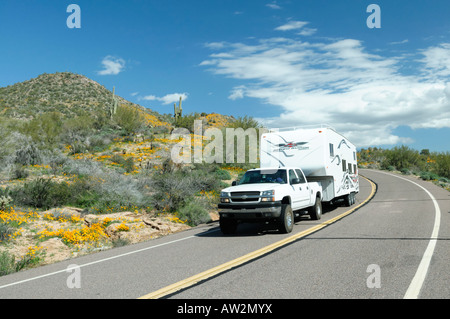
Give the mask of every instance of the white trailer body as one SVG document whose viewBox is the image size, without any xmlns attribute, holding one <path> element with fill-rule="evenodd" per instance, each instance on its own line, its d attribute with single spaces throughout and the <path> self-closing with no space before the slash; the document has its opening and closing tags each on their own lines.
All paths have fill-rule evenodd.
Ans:
<svg viewBox="0 0 450 319">
<path fill-rule="evenodd" d="M 331 202 L 333 200 L 342 198 L 351 201 L 355 194 L 359 192 L 359 179 L 357 165 L 357 158 L 356 147 L 347 139 L 332 128 L 328 126 L 313 128 L 272 129 L 267 133 L 261 134 L 260 153 L 260 159 L 261 167 L 286 167 L 291 166 L 300 167 L 303 171 L 308 181 L 317 181 L 322 185 L 323 191 L 323 201 Z"/>
</svg>

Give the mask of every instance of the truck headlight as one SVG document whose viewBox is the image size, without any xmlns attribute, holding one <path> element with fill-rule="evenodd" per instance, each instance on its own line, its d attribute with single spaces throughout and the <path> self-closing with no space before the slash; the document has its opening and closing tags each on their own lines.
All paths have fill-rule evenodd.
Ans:
<svg viewBox="0 0 450 319">
<path fill-rule="evenodd" d="M 261 201 L 275 201 L 275 191 L 273 190 L 269 190 L 267 191 L 263 191 L 261 195 Z"/>
<path fill-rule="evenodd" d="M 223 203 L 229 203 L 230 201 L 230 194 L 227 192 L 221 192 L 220 195 L 220 202 Z"/>
</svg>

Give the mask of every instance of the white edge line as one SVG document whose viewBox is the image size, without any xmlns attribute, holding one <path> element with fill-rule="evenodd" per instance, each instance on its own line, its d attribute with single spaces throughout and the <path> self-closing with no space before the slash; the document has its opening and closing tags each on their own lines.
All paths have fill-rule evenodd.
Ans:
<svg viewBox="0 0 450 319">
<path fill-rule="evenodd" d="M 439 232 L 440 225 L 441 213 L 440 208 L 435 198 L 427 189 L 415 182 L 405 178 L 384 172 L 377 171 L 381 173 L 399 178 L 414 184 L 424 190 L 432 200 L 435 210 L 435 218 L 433 230 L 430 239 L 429 243 L 425 251 L 415 275 L 412 280 L 409 287 L 404 296 L 404 299 L 416 299 L 418 298 L 430 265 L 431 261 L 437 241 Z"/>
<path fill-rule="evenodd" d="M 178 242 L 197 237 L 196 235 L 192 235 L 184 238 L 179 239 L 149 247 L 144 248 L 137 250 L 106 258 L 98 260 L 77 266 L 80 268 L 88 266 L 107 261 L 122 257 L 133 254 L 152 249 L 167 245 Z M 65 269 L 49 273 L 34 277 L 0 286 L 0 289 L 20 284 L 39 279 L 47 277 L 72 270 L 74 269 L 73 264 L 71 264 Z"/>
</svg>

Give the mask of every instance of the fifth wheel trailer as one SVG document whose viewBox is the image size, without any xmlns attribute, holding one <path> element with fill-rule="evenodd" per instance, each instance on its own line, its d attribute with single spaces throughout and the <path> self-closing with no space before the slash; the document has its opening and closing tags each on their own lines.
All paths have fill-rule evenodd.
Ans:
<svg viewBox="0 0 450 319">
<path fill-rule="evenodd" d="M 356 147 L 346 138 L 329 126 L 325 125 L 319 127 L 309 128 L 270 129 L 267 133 L 262 134 L 260 146 L 260 167 L 285 167 L 294 166 L 302 169 L 308 181 L 315 181 L 321 184 L 323 189 L 322 202 L 332 202 L 343 199 L 349 207 L 355 202 L 355 194 L 359 192 L 359 182 Z"/>
</svg>

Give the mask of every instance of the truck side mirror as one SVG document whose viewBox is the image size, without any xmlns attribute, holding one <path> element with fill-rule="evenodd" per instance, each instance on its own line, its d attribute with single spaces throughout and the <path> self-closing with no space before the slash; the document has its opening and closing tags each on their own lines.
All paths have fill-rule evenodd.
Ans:
<svg viewBox="0 0 450 319">
<path fill-rule="evenodd" d="M 301 183 L 300 182 L 298 178 L 293 178 L 292 181 L 291 185 L 292 183 L 292 185 L 297 184 Z"/>
<path fill-rule="evenodd" d="M 232 181 L 232 186 L 236 186 L 237 185 L 237 181 Z"/>
</svg>

